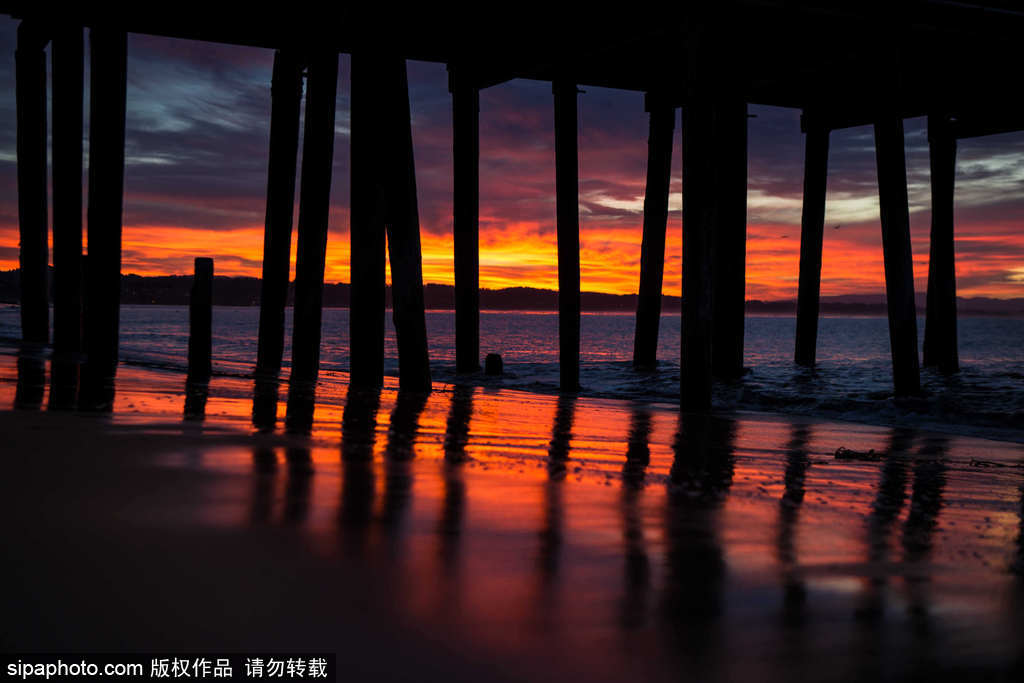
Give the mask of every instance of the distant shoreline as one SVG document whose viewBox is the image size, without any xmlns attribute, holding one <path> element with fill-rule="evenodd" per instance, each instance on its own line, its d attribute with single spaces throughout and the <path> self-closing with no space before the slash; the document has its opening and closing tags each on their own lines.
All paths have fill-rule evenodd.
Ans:
<svg viewBox="0 0 1024 683">
<path fill-rule="evenodd" d="M 122 305 L 159 305 L 180 306 L 188 304 L 192 280 L 190 275 L 164 276 L 142 276 L 127 274 L 122 277 Z M 480 290 L 480 311 L 499 312 L 552 312 L 558 310 L 558 291 L 528 287 Z M 260 278 L 218 276 L 214 278 L 213 303 L 217 306 L 258 306 L 261 286 Z M 867 316 L 886 315 L 885 294 L 821 296 L 819 312 L 824 315 Z M 962 316 L 989 317 L 1024 317 L 1024 298 L 1004 299 L 975 297 L 958 299 L 958 313 Z M 589 313 L 608 312 L 631 313 L 636 311 L 637 295 L 593 292 L 581 292 L 581 311 Z M 427 284 L 423 287 L 426 310 L 443 311 L 454 309 L 454 289 L 453 285 Z M 746 314 L 751 315 L 795 315 L 797 306 L 796 300 L 768 301 L 753 299 L 746 302 Z M 324 284 L 323 308 L 349 308 L 351 286 L 346 283 Z M 18 304 L 20 298 L 20 284 L 17 270 L 0 272 L 0 303 Z M 680 296 L 662 295 L 662 313 L 679 314 L 681 307 Z M 916 297 L 919 316 L 925 313 L 925 293 L 919 292 Z M 390 306 L 390 287 L 386 287 L 386 305 Z M 293 295 L 290 287 L 288 304 Z"/>
</svg>

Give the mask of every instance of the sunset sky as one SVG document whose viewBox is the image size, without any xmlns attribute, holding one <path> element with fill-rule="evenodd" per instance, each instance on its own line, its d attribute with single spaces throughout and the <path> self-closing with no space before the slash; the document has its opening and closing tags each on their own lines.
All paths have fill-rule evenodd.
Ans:
<svg viewBox="0 0 1024 683">
<path fill-rule="evenodd" d="M 189 273 L 195 256 L 214 256 L 218 275 L 260 275 L 270 108 L 272 51 L 132 35 L 128 39 L 128 94 L 123 273 L 147 274 Z M 515 285 L 556 287 L 555 201 L 552 97 L 550 83 L 517 80 L 481 92 L 480 285 L 491 288 Z M 640 93 L 586 87 L 580 99 L 582 289 L 629 294 L 637 289 L 646 160 L 647 118 Z M 956 219 L 958 293 L 963 296 L 1024 297 L 1024 133 L 961 141 L 957 162 Z M 747 297 L 754 300 L 796 297 L 803 150 L 798 111 L 751 105 L 748 192 Z M 872 130 L 866 126 L 832 133 L 821 294 L 878 293 L 884 288 Z M 409 67 L 425 282 L 453 283 L 452 231 L 451 107 L 445 65 L 411 62 Z M 0 270 L 18 267 L 14 57 L 16 21 L 0 18 Z M 348 282 L 349 128 L 349 58 L 341 55 L 326 281 Z M 916 286 L 922 292 L 926 284 L 930 201 L 927 141 L 923 119 L 906 121 L 906 143 Z M 677 121 L 664 292 L 677 295 L 681 289 L 681 144 Z"/>
</svg>

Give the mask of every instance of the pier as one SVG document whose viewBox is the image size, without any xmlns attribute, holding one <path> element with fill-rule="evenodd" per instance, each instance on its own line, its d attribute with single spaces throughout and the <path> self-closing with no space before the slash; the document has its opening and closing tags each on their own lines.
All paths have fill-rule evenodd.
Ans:
<svg viewBox="0 0 1024 683">
<path fill-rule="evenodd" d="M 432 389 L 406 61 L 423 60 L 447 64 L 452 102 L 456 372 L 480 372 L 479 218 L 480 92 L 517 77 L 551 82 L 555 138 L 560 387 L 566 395 L 579 391 L 580 333 L 580 238 L 577 107 L 586 85 L 643 92 L 650 124 L 633 363 L 638 372 L 655 370 L 675 111 L 682 109 L 683 162 L 682 341 L 680 352 L 680 405 L 683 411 L 708 411 L 715 382 L 733 382 L 744 374 L 744 331 L 748 105 L 769 105 L 801 109 L 805 159 L 795 363 L 815 366 L 830 132 L 857 125 L 874 127 L 894 395 L 918 395 L 921 364 L 952 373 L 958 369 L 953 203 L 957 140 L 1024 129 L 1024 116 L 1007 104 L 1004 65 L 1018 65 L 1024 14 L 1010 2 L 930 0 L 878 3 L 739 0 L 726 3 L 693 3 L 668 10 L 653 23 L 633 16 L 622 21 L 504 18 L 477 32 L 458 29 L 425 8 L 388 12 L 305 7 L 264 15 L 192 17 L 185 13 L 127 9 L 115 16 L 85 5 L 56 19 L 35 3 L 4 2 L 0 10 L 19 20 L 16 71 L 22 341 L 28 348 L 49 345 L 47 133 L 52 122 L 54 359 L 65 361 L 85 351 L 76 404 L 86 409 L 109 408 L 117 360 L 124 161 L 127 33 L 134 32 L 274 49 L 268 177 L 256 376 L 275 381 L 281 369 L 297 171 L 300 175 L 291 379 L 314 384 L 318 374 L 339 53 L 352 54 L 350 382 L 370 388 L 383 383 L 386 263 L 390 263 L 401 387 L 426 392 Z M 923 360 L 918 352 L 903 120 L 927 115 L 932 187 L 932 217 Z M 89 110 L 88 261 L 82 258 L 81 189 L 73 182 L 82 169 L 83 50 L 90 49 Z M 73 405 L 78 369 L 63 362 L 54 401 Z M 46 120 L 46 44 L 53 43 L 53 122 Z M 300 111 L 305 96 L 302 167 L 297 169 Z"/>
</svg>

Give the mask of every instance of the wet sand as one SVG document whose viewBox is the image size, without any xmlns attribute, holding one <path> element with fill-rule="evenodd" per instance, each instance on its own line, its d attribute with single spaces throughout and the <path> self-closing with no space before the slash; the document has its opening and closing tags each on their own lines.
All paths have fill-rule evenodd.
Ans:
<svg viewBox="0 0 1024 683">
<path fill-rule="evenodd" d="M 184 378 L 122 367 L 112 415 L 46 411 L 46 391 L 17 390 L 14 358 L 0 357 L 0 423 L 4 447 L 0 493 L 7 585 L 0 602 L 0 647 L 8 651 L 336 651 L 342 680 L 755 680 L 1020 679 L 1024 666 L 1024 446 L 961 436 L 758 414 L 681 417 L 674 407 L 438 385 L 430 396 L 400 395 L 390 383 L 381 393 L 322 395 L 315 404 L 292 399 L 290 434 L 283 433 L 288 396 L 260 394 L 261 429 L 252 428 L 252 381 L 215 377 L 202 419 L 184 420 Z M 856 452 L 850 460 L 834 456 L 839 446 Z"/>
</svg>

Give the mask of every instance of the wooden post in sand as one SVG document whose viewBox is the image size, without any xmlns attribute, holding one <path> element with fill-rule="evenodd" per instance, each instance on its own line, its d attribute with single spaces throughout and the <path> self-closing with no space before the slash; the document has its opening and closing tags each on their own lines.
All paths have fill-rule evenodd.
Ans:
<svg viewBox="0 0 1024 683">
<path fill-rule="evenodd" d="M 903 120 L 898 113 L 885 114 L 874 124 L 887 304 L 895 392 L 897 396 L 917 394 L 920 390 L 920 375 L 917 340 L 917 324 L 914 291 L 904 144 Z"/>
<path fill-rule="evenodd" d="M 954 230 L 954 187 L 957 143 L 947 119 L 941 116 L 928 116 L 932 206 L 925 334 L 923 348 L 923 365 L 936 367 L 945 374 L 959 371 L 957 329 Z"/>
<path fill-rule="evenodd" d="M 691 99 L 683 108 L 683 184 L 686 189 L 683 198 L 682 298 L 681 381 L 681 409 L 685 411 L 704 411 L 711 407 L 711 360 L 712 283 L 711 279 L 712 233 L 715 215 L 714 178 L 715 166 L 712 140 L 715 108 L 708 96 L 703 94 Z"/>
<path fill-rule="evenodd" d="M 302 86 L 302 64 L 291 50 L 275 51 L 271 90 L 271 104 L 270 142 L 262 271 L 257 361 L 257 372 L 264 375 L 272 375 L 279 372 L 282 361 L 285 332 L 285 311 L 288 289 L 290 265 L 290 253 Z"/>
<path fill-rule="evenodd" d="M 83 27 L 74 23 L 56 27 L 52 40 L 53 72 L 52 98 L 53 104 L 52 154 L 53 162 L 53 313 L 54 319 L 53 342 L 54 354 L 51 366 L 51 391 L 49 404 L 51 408 L 69 408 L 74 406 L 78 382 L 77 356 L 82 348 L 82 275 L 83 125 L 84 57 Z"/>
<path fill-rule="evenodd" d="M 745 312 L 745 274 L 747 187 L 747 105 L 740 95 L 730 91 L 716 103 L 715 124 L 715 225 L 712 236 L 712 286 L 713 290 L 712 311 L 712 374 L 717 378 L 731 380 L 739 378 L 743 372 Z"/>
<path fill-rule="evenodd" d="M 94 26 L 90 32 L 90 120 L 88 210 L 88 254 L 85 297 L 84 342 L 87 358 L 83 371 L 79 404 L 86 409 L 110 409 L 113 398 L 113 379 L 117 367 L 121 271 L 121 246 L 125 145 L 126 61 L 127 37 L 125 31 Z"/>
<path fill-rule="evenodd" d="M 386 261 L 386 234 L 383 192 L 379 170 L 382 140 L 382 106 L 380 94 L 380 65 L 378 56 L 357 52 L 351 56 L 350 173 L 350 298 L 349 321 L 350 356 L 350 382 L 357 387 L 377 387 L 382 385 L 385 335 Z"/>
<path fill-rule="evenodd" d="M 16 56 L 17 153 L 19 236 L 20 240 L 19 259 L 21 296 L 20 309 L 23 343 L 46 345 L 49 341 L 48 261 L 47 131 L 46 55 L 45 48 L 47 41 L 39 24 L 32 20 L 23 20 L 18 26 Z"/>
<path fill-rule="evenodd" d="M 580 260 L 578 167 L 577 87 L 574 82 L 565 79 L 553 81 L 555 125 L 556 196 L 558 271 L 560 391 L 573 393 L 579 390 L 580 326 Z"/>
<path fill-rule="evenodd" d="M 801 127 L 805 135 L 805 155 L 800 250 L 795 356 L 795 362 L 799 365 L 813 368 L 816 358 L 816 344 L 819 314 L 820 286 L 827 179 L 827 166 L 830 130 L 806 112 L 801 116 Z"/>
<path fill-rule="evenodd" d="M 323 291 L 332 171 L 338 71 L 338 53 L 329 50 L 316 53 L 310 61 L 308 72 L 298 225 L 292 353 L 291 382 L 315 382 L 319 368 Z"/>
<path fill-rule="evenodd" d="M 212 286 L 214 263 L 212 258 L 196 257 L 194 265 L 194 274 L 189 303 L 190 321 L 188 355 L 188 375 L 190 380 L 201 382 L 208 381 L 212 373 Z"/>
<path fill-rule="evenodd" d="M 648 93 L 645 99 L 650 118 L 649 129 L 647 174 L 644 204 L 643 231 L 641 254 L 641 269 L 638 293 L 634 345 L 633 367 L 638 370 L 653 370 L 656 365 L 656 358 L 661 308 L 661 294 L 663 278 L 675 115 L 675 106 Z"/>
<path fill-rule="evenodd" d="M 407 70 L 405 59 L 390 57 L 383 61 L 382 83 L 385 120 L 388 124 L 384 141 L 387 155 L 382 172 L 385 178 L 387 241 L 392 277 L 392 305 L 399 359 L 399 383 L 401 389 L 422 392 L 430 391 L 432 386 L 426 329 L 421 247 Z"/>
<path fill-rule="evenodd" d="M 472 81 L 468 70 L 449 66 L 449 89 L 452 95 L 453 113 L 453 216 L 456 336 L 456 373 L 472 373 L 480 370 L 479 333 L 480 309 L 479 286 L 479 90 Z"/>
</svg>

